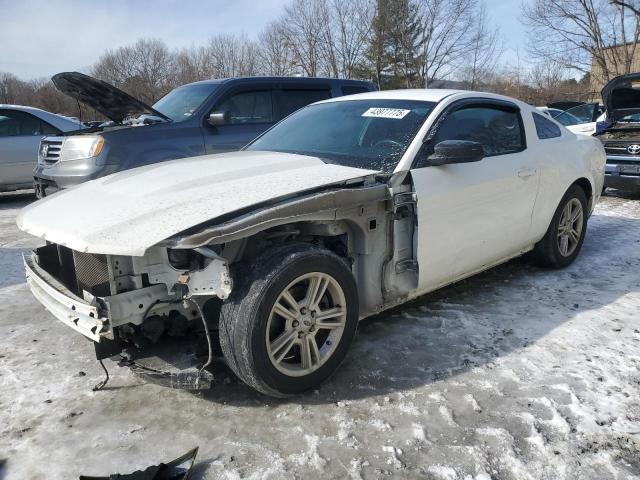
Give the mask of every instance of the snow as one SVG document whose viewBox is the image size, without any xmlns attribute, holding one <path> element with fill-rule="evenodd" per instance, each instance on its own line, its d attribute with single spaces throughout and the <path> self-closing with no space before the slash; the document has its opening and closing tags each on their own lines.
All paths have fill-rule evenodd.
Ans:
<svg viewBox="0 0 640 480">
<path fill-rule="evenodd" d="M 0 460 L 7 459 L 4 479 L 58 479 L 128 472 L 177 457 L 196 445 L 200 447 L 194 479 L 401 478 L 488 480 L 638 479 L 640 470 L 640 201 L 611 195 L 603 198 L 591 220 L 583 252 L 574 265 L 562 271 L 541 270 L 522 258 L 364 322 L 350 354 L 338 372 L 315 392 L 282 402 L 261 396 L 236 381 L 221 383 L 208 392 L 196 394 L 145 383 L 127 370 L 107 362 L 112 378 L 105 391 L 90 391 L 103 376 L 89 342 L 52 318 L 30 295 L 24 283 L 20 254 L 39 243 L 18 231 L 13 222 L 18 208 L 33 200 L 29 196 L 11 195 L 0 198 Z"/>
</svg>

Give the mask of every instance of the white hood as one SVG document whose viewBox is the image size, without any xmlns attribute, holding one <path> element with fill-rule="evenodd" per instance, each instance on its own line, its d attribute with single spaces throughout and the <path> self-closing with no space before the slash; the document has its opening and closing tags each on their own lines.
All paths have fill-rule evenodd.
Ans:
<svg viewBox="0 0 640 480">
<path fill-rule="evenodd" d="M 314 157 L 268 152 L 243 151 L 225 154 L 201 156 L 150 165 L 114 174 L 47 197 L 24 208 L 17 217 L 17 225 L 23 231 L 77 251 L 117 255 L 142 256 L 148 248 L 188 228 L 238 210 L 295 193 L 359 178 L 377 172 L 323 163 L 320 159 Z"/>
</svg>

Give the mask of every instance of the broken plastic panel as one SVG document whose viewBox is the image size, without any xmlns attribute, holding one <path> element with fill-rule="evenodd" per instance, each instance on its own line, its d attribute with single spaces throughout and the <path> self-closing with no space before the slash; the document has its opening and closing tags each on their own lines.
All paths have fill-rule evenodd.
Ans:
<svg viewBox="0 0 640 480">
<path fill-rule="evenodd" d="M 182 456 L 166 464 L 162 463 L 148 467 L 144 470 L 139 470 L 129 474 L 112 474 L 108 476 L 95 477 L 91 476 L 79 476 L 80 480 L 188 480 L 198 451 L 198 446 Z"/>
</svg>

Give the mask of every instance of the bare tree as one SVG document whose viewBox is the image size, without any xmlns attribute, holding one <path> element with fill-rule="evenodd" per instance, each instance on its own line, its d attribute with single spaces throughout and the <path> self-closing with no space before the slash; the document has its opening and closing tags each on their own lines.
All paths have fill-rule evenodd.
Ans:
<svg viewBox="0 0 640 480">
<path fill-rule="evenodd" d="M 268 24 L 259 37 L 259 55 L 262 70 L 274 74 L 301 74 L 309 76 L 327 75 L 328 76 L 353 78 L 359 71 L 361 76 L 365 61 L 365 55 L 373 14 L 372 0 L 355 0 L 347 2 L 339 0 L 292 0 L 285 7 L 282 17 Z"/>
<path fill-rule="evenodd" d="M 464 55 L 473 50 L 474 44 L 478 38 L 475 34 L 476 30 L 474 23 L 478 13 L 478 5 L 477 0 L 418 0 L 418 4 L 421 20 L 420 54 L 418 58 L 418 67 L 419 73 L 425 87 L 429 86 L 430 82 L 437 77 L 443 78 L 449 75 Z"/>
<path fill-rule="evenodd" d="M 338 59 L 340 76 L 347 78 L 356 78 L 363 71 L 365 62 L 365 54 L 371 31 L 374 9 L 371 0 L 355 0 L 347 2 L 340 0 L 332 0 L 331 5 L 336 54 Z"/>
<path fill-rule="evenodd" d="M 293 52 L 287 40 L 286 30 L 282 20 L 277 20 L 268 24 L 260 34 L 258 43 L 259 45 L 258 54 L 261 72 L 270 75 L 275 75 L 280 76 L 287 75 L 291 75 L 295 73 L 294 66 Z"/>
<path fill-rule="evenodd" d="M 460 67 L 461 75 L 461 79 L 473 90 L 477 89 L 481 84 L 486 82 L 495 70 L 497 66 L 503 50 L 503 44 L 500 38 L 499 29 L 489 27 L 488 18 L 485 5 L 481 5 L 476 16 L 476 21 L 470 43 L 470 48 L 467 54 L 463 55 Z"/>
<path fill-rule="evenodd" d="M 215 69 L 213 65 L 213 60 L 206 47 L 201 46 L 197 47 L 186 48 L 179 51 L 174 54 L 175 75 L 173 82 L 176 86 L 194 82 L 211 78 L 215 75 Z"/>
<path fill-rule="evenodd" d="M 282 20 L 284 27 L 284 33 L 288 46 L 293 53 L 294 60 L 301 68 L 306 76 L 316 76 L 327 70 L 323 57 L 326 53 L 327 30 L 329 26 L 329 15 L 326 0 L 295 0 L 285 7 L 285 12 Z"/>
<path fill-rule="evenodd" d="M 535 0 L 532 4 L 524 7 L 524 20 L 530 31 L 530 52 L 536 57 L 544 61 L 553 60 L 565 67 L 594 75 L 602 84 L 618 74 L 630 73 L 640 37 L 640 17 L 627 6 L 630 2 L 610 2 L 606 0 Z"/>
<path fill-rule="evenodd" d="M 631 1 L 610 0 L 610 4 L 616 5 L 630 9 L 636 16 L 640 16 L 640 5 L 637 1 L 629 0 Z"/>
<path fill-rule="evenodd" d="M 210 55 L 213 69 L 211 72 L 211 77 L 230 77 L 254 75 L 258 73 L 258 54 L 257 49 L 254 43 L 249 41 L 244 35 L 224 34 L 214 36 L 210 39 L 206 49 L 206 54 Z"/>
<path fill-rule="evenodd" d="M 17 104 L 21 103 L 29 89 L 28 84 L 11 73 L 5 72 L 0 72 L 0 103 L 7 104 Z"/>
<path fill-rule="evenodd" d="M 138 39 L 135 44 L 119 48 L 114 51 L 107 51 L 94 66 L 92 70 L 93 75 L 126 90 L 134 96 L 153 103 L 170 90 L 173 86 L 171 81 L 174 76 L 173 57 L 165 43 L 157 39 Z"/>
<path fill-rule="evenodd" d="M 331 9 L 331 5 L 328 0 L 322 0 L 320 3 L 319 14 L 323 16 L 317 20 L 322 23 L 323 27 L 320 31 L 321 35 L 321 40 L 319 45 L 321 68 L 321 73 L 331 77 L 337 77 L 341 76 L 339 53 L 337 46 L 338 39 L 338 35 L 336 31 L 336 19 Z"/>
</svg>

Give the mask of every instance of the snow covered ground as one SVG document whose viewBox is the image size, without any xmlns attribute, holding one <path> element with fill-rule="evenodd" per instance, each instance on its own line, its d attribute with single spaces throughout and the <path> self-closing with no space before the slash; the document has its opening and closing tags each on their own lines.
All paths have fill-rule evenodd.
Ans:
<svg viewBox="0 0 640 480">
<path fill-rule="evenodd" d="M 201 395 L 145 383 L 127 370 L 106 362 L 113 378 L 104 392 L 92 392 L 90 388 L 103 377 L 90 343 L 55 320 L 30 296 L 24 283 L 19 253 L 38 243 L 16 230 L 13 222 L 17 210 L 32 198 L 10 195 L 0 200 L 0 459 L 6 459 L 4 479 L 63 479 L 128 472 L 179 456 L 197 444 L 200 448 L 194 479 L 422 478 L 447 480 L 640 479 L 640 199 L 605 196 L 590 221 L 587 239 L 576 263 L 564 271 L 543 271 L 520 259 L 363 323 L 348 359 L 336 375 L 316 392 L 284 402 L 262 397 L 237 382 L 224 383 Z"/>
</svg>

